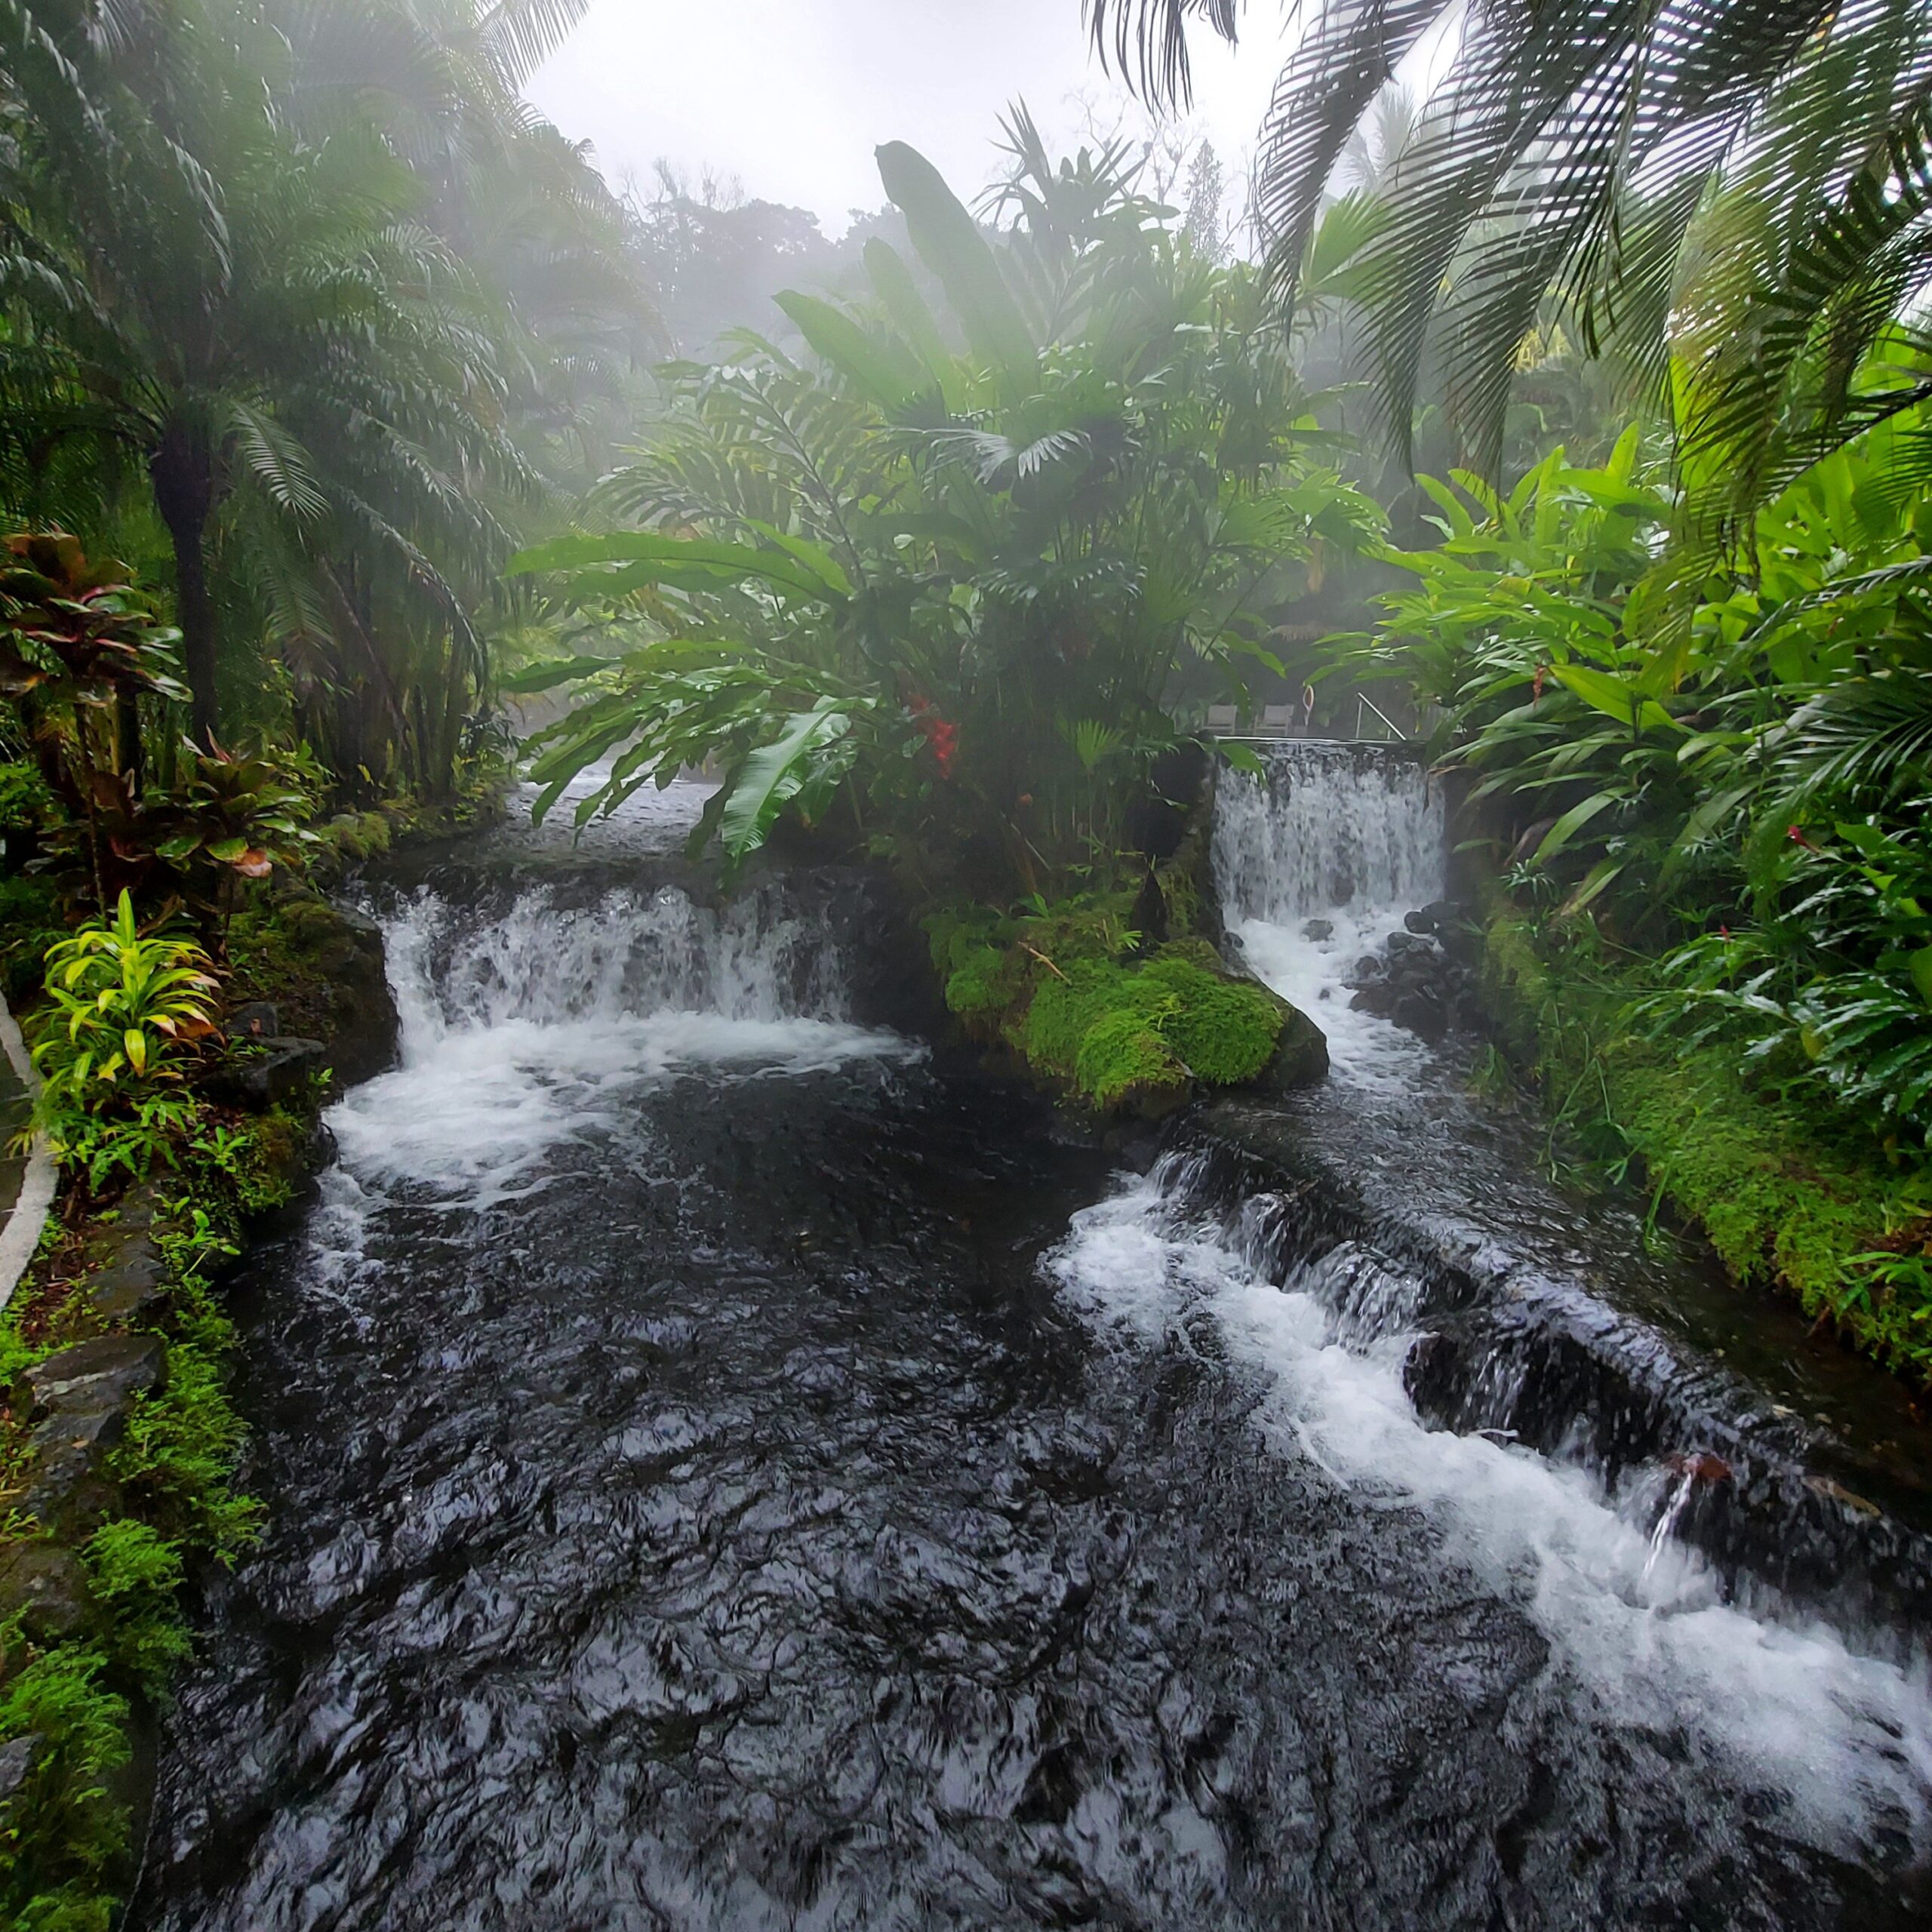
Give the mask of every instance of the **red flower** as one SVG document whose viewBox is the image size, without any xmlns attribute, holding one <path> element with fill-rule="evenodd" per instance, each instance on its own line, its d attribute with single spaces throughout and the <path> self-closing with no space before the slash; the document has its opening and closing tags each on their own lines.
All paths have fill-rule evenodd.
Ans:
<svg viewBox="0 0 1932 1932">
<path fill-rule="evenodd" d="M 950 779 L 957 747 L 957 727 L 943 716 L 934 702 L 916 691 L 908 696 L 905 703 L 919 731 L 925 737 L 934 753 L 942 779 Z"/>
</svg>

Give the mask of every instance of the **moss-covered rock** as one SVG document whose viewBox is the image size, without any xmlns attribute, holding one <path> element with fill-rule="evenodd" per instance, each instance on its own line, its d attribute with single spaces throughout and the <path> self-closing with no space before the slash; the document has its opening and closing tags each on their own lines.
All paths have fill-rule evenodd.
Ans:
<svg viewBox="0 0 1932 1932">
<path fill-rule="evenodd" d="M 237 916 L 229 938 L 233 980 L 230 998 L 274 998 L 286 1033 L 321 1042 L 337 1081 L 348 1084 L 370 1077 L 393 1063 L 399 1041 L 399 1017 L 387 981 L 381 932 L 374 922 L 291 881 L 277 895 Z"/>
<path fill-rule="evenodd" d="M 1158 1113 L 1183 1103 L 1189 1091 L 1189 1070 L 1160 1032 L 1131 1009 L 1103 1011 L 1083 1032 L 1074 1061 L 1074 1084 L 1100 1109 L 1110 1111 L 1130 1106 L 1144 1113 Z"/>
<path fill-rule="evenodd" d="M 1236 1086 L 1265 1078 L 1298 1084 L 1326 1071 L 1326 1041 L 1305 1017 L 1257 982 L 1229 973 L 1211 946 L 1197 936 L 1177 938 L 1142 956 L 1143 933 L 1128 922 L 1133 902 L 1123 895 L 1095 896 L 1010 918 L 978 909 L 947 909 L 926 922 L 949 1010 L 974 1037 L 1014 1047 L 1034 1069 L 1103 1110 L 1159 1114 L 1186 1100 L 1198 1086 Z"/>
</svg>

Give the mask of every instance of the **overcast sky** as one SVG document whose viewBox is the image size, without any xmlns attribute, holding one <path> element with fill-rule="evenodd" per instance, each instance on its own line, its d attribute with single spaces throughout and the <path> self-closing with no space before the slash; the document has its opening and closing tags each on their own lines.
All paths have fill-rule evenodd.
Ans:
<svg viewBox="0 0 1932 1932">
<path fill-rule="evenodd" d="M 1130 104 L 1091 57 L 1078 0 L 596 0 L 571 41 L 533 81 L 534 101 L 570 137 L 592 142 L 600 168 L 615 186 L 666 157 L 694 180 L 703 170 L 740 180 L 748 195 L 804 206 L 817 212 L 829 234 L 841 232 L 851 209 L 877 208 L 883 199 L 872 155 L 879 142 L 901 138 L 921 149 L 968 199 L 996 172 L 998 115 L 1023 94 L 1048 136 L 1078 136 L 1090 112 L 1108 128 Z M 1242 45 L 1233 53 L 1205 33 L 1195 37 L 1196 94 L 1192 127 L 1211 137 L 1234 172 L 1251 152 L 1281 55 L 1281 11 L 1264 0 L 1247 11 Z"/>
</svg>

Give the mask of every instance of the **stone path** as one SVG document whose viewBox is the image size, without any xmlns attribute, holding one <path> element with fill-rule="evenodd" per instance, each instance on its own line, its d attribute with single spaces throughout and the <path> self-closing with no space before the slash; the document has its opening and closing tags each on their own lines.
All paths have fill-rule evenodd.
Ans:
<svg viewBox="0 0 1932 1932">
<path fill-rule="evenodd" d="M 11 1143 L 31 1112 L 32 1066 L 17 1024 L 0 1000 L 0 1309 L 4 1307 L 33 1252 L 53 1198 L 54 1174 L 52 1162 L 43 1149 L 36 1148 L 29 1157 L 12 1152 Z"/>
</svg>

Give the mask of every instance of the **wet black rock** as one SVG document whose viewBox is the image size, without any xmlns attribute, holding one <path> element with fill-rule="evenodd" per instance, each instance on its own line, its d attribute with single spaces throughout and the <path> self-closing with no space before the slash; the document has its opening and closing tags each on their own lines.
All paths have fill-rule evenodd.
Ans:
<svg viewBox="0 0 1932 1932">
<path fill-rule="evenodd" d="M 1312 943 L 1325 942 L 1333 937 L 1334 928 L 1333 921 L 1324 918 L 1311 918 L 1305 922 L 1301 929 L 1301 937 Z"/>
<path fill-rule="evenodd" d="M 1289 1005 L 1274 1057 L 1254 1084 L 1263 1091 L 1281 1092 L 1312 1085 L 1325 1078 L 1329 1072 L 1330 1058 L 1326 1035 L 1315 1023 L 1299 1009 Z"/>
<path fill-rule="evenodd" d="M 52 1414 L 125 1406 L 136 1395 L 158 1386 L 165 1376 L 165 1350 L 161 1339 L 154 1336 L 117 1335 L 97 1337 L 57 1352 L 24 1370 L 13 1388 L 12 1405 L 17 1415 L 35 1423 Z"/>
<path fill-rule="evenodd" d="M 33 1431 L 29 1440 L 31 1475 L 18 1500 L 18 1508 L 51 1535 L 72 1542 L 82 1541 L 103 1522 L 122 1512 L 122 1491 L 105 1472 L 105 1458 L 125 1435 L 128 1413 L 125 1407 L 60 1411 Z"/>
<path fill-rule="evenodd" d="M 45 1747 L 45 1739 L 36 1734 L 26 1734 L 0 1746 L 0 1820 L 4 1820 L 6 1808 L 22 1787 Z"/>
<path fill-rule="evenodd" d="M 29 1470 L 17 1506 L 45 1529 L 74 1540 L 83 1537 L 120 1508 L 119 1489 L 104 1471 L 105 1457 L 124 1435 L 134 1403 L 140 1395 L 160 1385 L 166 1372 L 165 1344 L 153 1335 L 114 1335 L 91 1339 L 50 1355 L 24 1371 L 12 1389 L 9 1404 L 16 1418 L 32 1425 L 28 1446 Z"/>
<path fill-rule="evenodd" d="M 1358 960 L 1352 980 L 1351 1008 L 1386 1017 L 1432 1044 L 1441 1041 L 1463 1017 L 1472 986 L 1469 972 L 1429 933 L 1417 929 L 1420 921 L 1444 938 L 1458 929 L 1448 902 L 1441 902 L 1407 915 L 1407 929 L 1389 935 L 1383 955 L 1367 955 Z"/>
<path fill-rule="evenodd" d="M 1441 1041 L 1448 1030 L 1448 1018 L 1439 995 L 1432 988 L 1422 988 L 1405 993 L 1395 1002 L 1389 1016 L 1395 1023 L 1414 1033 L 1431 1044 Z"/>
<path fill-rule="evenodd" d="M 154 1183 L 145 1182 L 125 1196 L 117 1217 L 90 1245 L 93 1268 L 85 1291 L 88 1305 L 103 1321 L 115 1326 L 135 1325 L 150 1318 L 168 1298 L 168 1269 L 153 1232 L 155 1220 L 164 1211 Z"/>
<path fill-rule="evenodd" d="M 130 1231 L 117 1258 L 89 1281 L 86 1291 L 88 1304 L 104 1321 L 118 1325 L 136 1324 L 151 1316 L 168 1297 L 167 1266 L 152 1237 L 143 1230 Z"/>
<path fill-rule="evenodd" d="M 1404 915 L 1404 925 L 1409 934 L 1425 935 L 1432 934 L 1436 930 L 1436 921 L 1431 909 L 1411 909 Z"/>
<path fill-rule="evenodd" d="M 272 1002 L 255 1001 L 242 1005 L 229 1015 L 222 1029 L 229 1040 L 262 1040 L 277 1036 L 281 1031 L 278 1009 Z"/>
<path fill-rule="evenodd" d="M 1157 873 L 1150 866 L 1137 895 L 1128 924 L 1141 935 L 1139 951 L 1143 955 L 1151 953 L 1169 939 L 1171 924 L 1168 903 Z"/>
<path fill-rule="evenodd" d="M 329 1049 L 319 1041 L 290 1037 L 269 1038 L 252 1042 L 245 1053 L 225 1063 L 205 1083 L 205 1090 L 215 1099 L 252 1111 L 261 1112 L 298 1097 L 309 1081 L 330 1067 Z"/>
<path fill-rule="evenodd" d="M 91 1605 L 87 1577 L 80 1560 L 72 1551 L 44 1540 L 16 1542 L 0 1552 L 0 1626 L 17 1617 L 23 1633 L 32 1641 L 44 1644 L 72 1635 L 84 1623 Z"/>
</svg>

